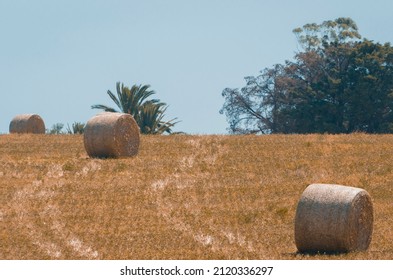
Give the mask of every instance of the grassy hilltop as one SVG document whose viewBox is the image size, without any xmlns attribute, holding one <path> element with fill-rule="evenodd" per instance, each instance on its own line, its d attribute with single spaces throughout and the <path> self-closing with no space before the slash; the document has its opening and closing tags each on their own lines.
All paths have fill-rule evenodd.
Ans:
<svg viewBox="0 0 393 280">
<path fill-rule="evenodd" d="M 376 135 L 354 134 L 350 135 L 195 136 L 174 135 L 170 136 L 142 136 L 138 157 L 124 159 L 89 159 L 84 149 L 82 135 L 0 135 L 0 259 L 393 259 L 393 234 L 391 230 L 393 222 L 393 135 Z M 368 252 L 333 255 L 297 255 L 294 240 L 294 219 L 297 203 L 304 189 L 311 183 L 333 183 L 360 187 L 367 190 L 373 198 L 375 218 L 373 238 Z"/>
</svg>

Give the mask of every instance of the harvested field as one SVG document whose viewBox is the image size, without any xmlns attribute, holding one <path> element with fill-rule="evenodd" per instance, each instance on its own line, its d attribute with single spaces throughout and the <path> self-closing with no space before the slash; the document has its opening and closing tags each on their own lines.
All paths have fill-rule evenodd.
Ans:
<svg viewBox="0 0 393 280">
<path fill-rule="evenodd" d="M 132 158 L 110 159 L 92 159 L 85 153 L 82 135 L 13 135 L 0 135 L 0 259 L 393 259 L 393 233 L 390 228 L 393 223 L 393 135 L 281 135 L 259 136 L 189 136 L 183 135 L 161 136 L 141 136 L 138 156 Z M 368 251 L 331 255 L 309 255 L 297 254 L 294 238 L 294 218 L 297 204 L 305 188 L 311 183 L 329 183 L 363 188 L 372 196 L 374 210 L 374 229 L 371 243 Z"/>
</svg>

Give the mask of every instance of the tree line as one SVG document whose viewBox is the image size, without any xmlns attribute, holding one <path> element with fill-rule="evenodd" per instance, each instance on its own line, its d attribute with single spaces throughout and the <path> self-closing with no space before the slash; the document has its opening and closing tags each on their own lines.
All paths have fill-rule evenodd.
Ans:
<svg viewBox="0 0 393 280">
<path fill-rule="evenodd" d="M 349 18 L 339 18 L 333 21 L 325 21 L 320 24 L 307 24 L 302 27 L 293 30 L 298 42 L 299 49 L 292 60 L 288 60 L 283 64 L 277 64 L 272 67 L 263 69 L 258 76 L 245 77 L 246 85 L 240 89 L 227 88 L 223 90 L 222 95 L 225 101 L 220 113 L 225 114 L 229 123 L 228 131 L 235 134 L 302 133 L 348 133 L 355 132 L 378 133 L 393 133 L 393 49 L 390 43 L 380 44 L 367 39 L 362 39 L 355 22 Z"/>
</svg>

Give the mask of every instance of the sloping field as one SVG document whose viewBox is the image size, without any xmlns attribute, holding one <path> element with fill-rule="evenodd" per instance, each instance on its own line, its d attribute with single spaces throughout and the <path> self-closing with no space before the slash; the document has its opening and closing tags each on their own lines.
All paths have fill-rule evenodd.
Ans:
<svg viewBox="0 0 393 280">
<path fill-rule="evenodd" d="M 68 135 L 0 135 L 0 259 L 393 259 L 393 135 L 378 136 L 355 134 L 350 135 L 196 136 L 142 136 L 139 156 L 129 159 L 89 159 L 83 147 L 83 137 Z M 297 255 L 294 240 L 294 218 L 297 202 L 306 186 L 312 183 L 333 183 L 360 187 L 367 190 L 373 198 L 375 215 L 373 238 L 368 252 L 334 255 Z"/>
</svg>

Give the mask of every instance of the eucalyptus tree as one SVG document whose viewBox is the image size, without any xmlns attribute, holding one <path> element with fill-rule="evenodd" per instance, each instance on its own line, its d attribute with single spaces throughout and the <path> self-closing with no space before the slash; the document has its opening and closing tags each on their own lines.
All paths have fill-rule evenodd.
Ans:
<svg viewBox="0 0 393 280">
<path fill-rule="evenodd" d="M 234 133 L 347 133 L 361 131 L 369 133 L 382 133 L 393 132 L 393 49 L 390 43 L 380 44 L 366 39 L 362 40 L 355 22 L 349 18 L 339 18 L 333 21 L 326 21 L 321 24 L 307 24 L 300 28 L 293 29 L 301 50 L 296 53 L 293 60 L 264 69 L 259 76 L 246 77 L 246 85 L 240 89 L 224 89 L 222 96 L 226 99 L 220 112 L 226 115 L 229 123 L 229 132 Z"/>
</svg>

